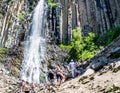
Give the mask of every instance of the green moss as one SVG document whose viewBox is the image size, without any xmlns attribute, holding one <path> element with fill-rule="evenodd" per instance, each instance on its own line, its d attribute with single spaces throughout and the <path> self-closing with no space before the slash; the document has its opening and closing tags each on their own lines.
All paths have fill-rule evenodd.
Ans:
<svg viewBox="0 0 120 93">
<path fill-rule="evenodd" d="M 0 48 L 0 54 L 4 54 L 8 53 L 8 49 L 6 48 Z"/>
<path fill-rule="evenodd" d="M 26 12 L 19 14 L 18 17 L 20 20 L 20 21 L 24 21 L 27 14 Z"/>
<path fill-rule="evenodd" d="M 9 49 L 5 48 L 0 48 L 0 61 L 4 60 L 3 59 L 3 55 L 7 53 L 8 53 Z"/>
<path fill-rule="evenodd" d="M 63 49 L 71 49 L 72 47 L 73 46 L 69 45 L 60 44 L 60 48 Z"/>
<path fill-rule="evenodd" d="M 48 5 L 52 7 L 56 7 L 57 5 L 57 3 L 55 3 L 50 0 L 48 0 Z"/>
</svg>

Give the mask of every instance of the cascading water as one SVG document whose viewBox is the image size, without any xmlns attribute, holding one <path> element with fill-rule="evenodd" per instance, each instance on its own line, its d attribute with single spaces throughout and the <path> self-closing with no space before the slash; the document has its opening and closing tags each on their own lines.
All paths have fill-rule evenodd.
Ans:
<svg viewBox="0 0 120 93">
<path fill-rule="evenodd" d="M 30 31 L 29 32 L 29 36 L 28 34 L 27 39 L 25 43 L 24 55 L 24 59 L 22 63 L 21 78 L 29 82 L 33 82 L 39 84 L 42 82 L 44 82 L 46 77 L 45 72 L 47 65 L 46 67 L 45 60 L 45 53 L 46 49 L 45 45 L 46 47 L 45 38 L 45 16 L 46 12 L 45 14 L 46 5 L 45 7 L 46 4 L 44 0 L 40 0 L 34 11 L 33 18 Z"/>
</svg>

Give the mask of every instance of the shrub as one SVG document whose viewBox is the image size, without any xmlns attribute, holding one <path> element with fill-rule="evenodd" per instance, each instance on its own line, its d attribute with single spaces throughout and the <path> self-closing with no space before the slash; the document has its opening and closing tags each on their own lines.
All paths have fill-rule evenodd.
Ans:
<svg viewBox="0 0 120 93">
<path fill-rule="evenodd" d="M 88 36 L 83 37 L 81 33 L 81 29 L 79 28 L 77 28 L 73 30 L 73 35 L 72 42 L 71 43 L 72 47 L 69 53 L 70 54 L 70 58 L 78 60 L 84 60 L 89 59 L 96 55 L 96 49 L 95 51 L 96 47 L 93 41 L 93 40 L 95 36 L 93 33 L 89 33 Z"/>
<path fill-rule="evenodd" d="M 94 39 L 95 44 L 99 47 L 102 46 L 107 46 L 116 38 L 120 35 L 120 26 L 119 24 L 116 28 L 105 31 L 107 32 L 105 33 L 101 36 L 102 35 L 96 35 Z"/>
<path fill-rule="evenodd" d="M 70 49 L 69 53 L 70 57 L 70 58 L 67 59 L 70 60 L 68 59 L 81 60 L 85 60 L 89 59 L 93 57 L 97 54 L 97 50 L 99 50 L 106 46 L 107 46 L 116 38 L 120 35 L 120 24 L 119 26 L 113 29 L 106 31 L 107 32 L 102 35 L 100 35 L 92 33 L 88 33 L 88 35 L 83 37 L 81 33 L 81 29 L 79 28 L 73 29 L 72 34 L 72 40 L 70 44 L 69 45 L 61 44 L 60 46 L 61 48 L 65 48 L 65 47 Z M 116 54 L 112 57 L 114 58 L 118 58 L 120 55 L 120 54 Z"/>
</svg>

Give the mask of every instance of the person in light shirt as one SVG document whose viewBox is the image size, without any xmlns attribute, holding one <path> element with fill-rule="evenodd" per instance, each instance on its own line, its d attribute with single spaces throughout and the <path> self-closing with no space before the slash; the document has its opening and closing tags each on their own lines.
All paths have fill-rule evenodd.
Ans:
<svg viewBox="0 0 120 93">
<path fill-rule="evenodd" d="M 74 78 L 77 74 L 78 73 L 80 72 L 76 69 L 76 64 L 72 59 L 70 63 L 69 62 L 68 68 L 72 75 L 72 78 Z"/>
</svg>

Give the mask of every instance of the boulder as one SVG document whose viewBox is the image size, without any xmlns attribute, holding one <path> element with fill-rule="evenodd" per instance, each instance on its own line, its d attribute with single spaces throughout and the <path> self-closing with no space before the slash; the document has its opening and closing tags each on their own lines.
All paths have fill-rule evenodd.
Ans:
<svg viewBox="0 0 120 93">
<path fill-rule="evenodd" d="M 95 71 L 94 70 L 89 68 L 90 69 L 85 70 L 87 71 L 82 75 L 84 76 L 88 76 L 94 74 Z"/>
<path fill-rule="evenodd" d="M 116 68 L 120 69 L 120 61 L 119 61 L 115 63 L 115 68 Z"/>
<path fill-rule="evenodd" d="M 105 64 L 105 63 L 101 61 L 101 62 L 96 63 L 91 66 L 92 69 L 96 71 L 97 71 L 102 68 Z"/>
</svg>

